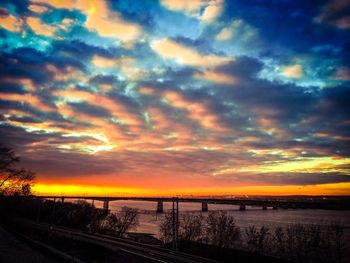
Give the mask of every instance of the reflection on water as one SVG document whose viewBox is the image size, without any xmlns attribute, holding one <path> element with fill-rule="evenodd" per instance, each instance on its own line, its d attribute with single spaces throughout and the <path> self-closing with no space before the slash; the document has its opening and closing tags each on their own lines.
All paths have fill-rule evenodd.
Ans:
<svg viewBox="0 0 350 263">
<path fill-rule="evenodd" d="M 321 210 L 301 209 L 292 210 L 292 209 L 285 210 L 281 209 L 277 210 L 273 210 L 270 208 L 267 210 L 262 210 L 261 207 L 250 207 L 248 206 L 246 211 L 238 211 L 238 206 L 232 205 L 223 205 L 209 204 L 209 211 L 225 210 L 235 218 L 236 222 L 239 227 L 245 227 L 249 225 L 255 225 L 259 227 L 263 225 L 273 228 L 280 226 L 284 226 L 288 224 L 310 224 L 314 223 L 321 224 L 332 222 L 340 223 L 350 229 L 350 211 Z M 137 201 L 113 201 L 108 204 L 112 212 L 117 212 L 124 206 L 126 206 L 139 209 L 141 213 L 140 218 L 140 224 L 135 231 L 139 232 L 156 234 L 154 235 L 158 236 L 158 226 L 164 215 L 164 214 L 155 214 L 157 203 L 155 202 Z M 201 213 L 201 203 L 179 203 L 180 212 L 188 212 Z M 172 203 L 168 202 L 164 202 L 164 211 L 170 211 L 172 207 Z M 102 202 L 96 200 L 94 203 L 96 207 L 102 208 Z"/>
</svg>

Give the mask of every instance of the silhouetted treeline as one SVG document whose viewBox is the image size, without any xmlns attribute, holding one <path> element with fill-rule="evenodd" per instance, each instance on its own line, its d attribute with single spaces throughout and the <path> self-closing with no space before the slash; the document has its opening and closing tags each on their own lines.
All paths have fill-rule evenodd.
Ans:
<svg viewBox="0 0 350 263">
<path fill-rule="evenodd" d="M 212 211 L 206 216 L 195 213 L 185 213 L 180 215 L 179 226 L 179 240 L 184 242 L 191 241 L 214 245 L 223 248 L 231 248 L 249 251 L 258 254 L 271 256 L 295 262 L 316 262 L 320 263 L 327 262 L 331 263 L 336 262 L 341 263 L 350 262 L 349 239 L 345 230 L 342 226 L 332 223 L 321 225 L 311 224 L 307 225 L 303 224 L 293 224 L 284 228 L 278 227 L 271 229 L 265 226 L 259 228 L 254 225 L 243 228 L 238 227 L 235 223 L 234 218 L 225 212 Z M 173 222 L 171 213 L 166 213 L 160 227 L 160 235 L 163 242 L 168 243 L 172 241 L 172 226 Z"/>
<path fill-rule="evenodd" d="M 119 213 L 112 213 L 108 210 L 100 209 L 93 206 L 85 201 L 80 201 L 73 203 L 69 202 L 63 203 L 59 201 L 35 199 L 36 198 L 10 197 L 0 197 L 0 208 L 1 220 L 5 222 L 10 222 L 16 218 L 21 218 L 57 225 L 78 229 L 85 231 L 103 233 L 107 233 L 119 236 L 123 236 L 128 231 L 138 225 L 139 221 L 139 214 L 137 209 L 123 207 Z"/>
</svg>

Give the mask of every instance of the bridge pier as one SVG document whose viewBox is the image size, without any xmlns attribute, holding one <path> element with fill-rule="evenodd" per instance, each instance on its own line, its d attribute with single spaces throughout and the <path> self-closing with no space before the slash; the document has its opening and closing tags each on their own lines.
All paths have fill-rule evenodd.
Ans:
<svg viewBox="0 0 350 263">
<path fill-rule="evenodd" d="M 163 213 L 164 212 L 163 205 L 163 201 L 158 201 L 157 204 L 157 211 L 155 212 L 159 213 Z"/>
<path fill-rule="evenodd" d="M 239 209 L 239 211 L 245 211 L 246 209 L 246 208 L 245 204 L 240 204 Z"/>
<path fill-rule="evenodd" d="M 109 201 L 108 200 L 104 200 L 103 203 L 103 209 L 108 210 L 109 208 Z"/>
<path fill-rule="evenodd" d="M 279 208 L 277 206 L 273 206 L 273 210 L 277 210 Z"/>
<path fill-rule="evenodd" d="M 64 197 L 61 197 L 61 203 L 64 203 Z"/>
<path fill-rule="evenodd" d="M 265 205 L 263 205 L 262 208 L 262 210 L 267 210 L 267 206 Z"/>
<path fill-rule="evenodd" d="M 202 212 L 207 212 L 208 210 L 208 203 L 206 202 L 202 202 Z"/>
</svg>

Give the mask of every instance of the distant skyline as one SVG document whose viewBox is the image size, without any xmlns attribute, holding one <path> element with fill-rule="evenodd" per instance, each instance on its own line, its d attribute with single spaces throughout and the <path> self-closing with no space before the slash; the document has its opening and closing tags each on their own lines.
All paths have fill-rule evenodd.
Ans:
<svg viewBox="0 0 350 263">
<path fill-rule="evenodd" d="M 350 193 L 350 2 L 345 0 L 305 1 L 291 0 L 278 1 L 256 0 L 227 1 L 215 0 L 106 1 L 54 0 L 1 0 L 0 5 L 0 142 L 14 149 L 21 158 L 22 165 L 36 172 L 37 179 L 33 188 L 36 194 L 97 195 L 195 195 L 258 194 L 344 195 Z"/>
</svg>

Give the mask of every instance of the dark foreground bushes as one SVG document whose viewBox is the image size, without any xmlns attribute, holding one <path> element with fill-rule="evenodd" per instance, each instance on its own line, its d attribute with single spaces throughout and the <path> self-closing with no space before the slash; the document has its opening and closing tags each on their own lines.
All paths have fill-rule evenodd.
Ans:
<svg viewBox="0 0 350 263">
<path fill-rule="evenodd" d="M 209 244 L 223 248 L 233 248 L 252 252 L 257 254 L 270 256 L 294 262 L 341 263 L 350 262 L 349 243 L 349 238 L 344 227 L 333 223 L 321 225 L 312 224 L 310 225 L 298 224 L 290 225 L 284 228 L 278 227 L 273 229 L 263 226 L 259 228 L 253 225 L 246 228 L 242 229 L 236 225 L 233 217 L 224 212 L 218 212 L 212 211 L 206 216 L 196 213 L 187 213 L 180 215 L 179 226 L 179 240 L 183 242 L 193 241 L 205 244 Z M 160 228 L 160 235 L 163 242 L 167 243 L 172 241 L 172 213 L 167 213 L 162 222 Z"/>
<path fill-rule="evenodd" d="M 99 209 L 84 201 L 80 201 L 73 203 L 63 203 L 58 201 L 37 199 L 18 197 L 2 197 L 0 200 L 0 212 L 1 216 L 0 220 L 9 222 L 16 218 L 22 218 L 73 228 L 92 232 L 107 233 L 119 236 L 123 236 L 128 231 L 137 226 L 139 222 L 139 214 L 137 209 L 123 207 L 119 213 L 111 213 L 109 210 Z"/>
</svg>

